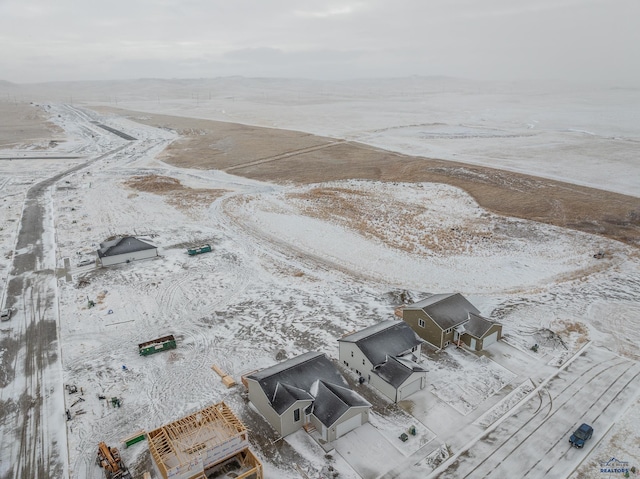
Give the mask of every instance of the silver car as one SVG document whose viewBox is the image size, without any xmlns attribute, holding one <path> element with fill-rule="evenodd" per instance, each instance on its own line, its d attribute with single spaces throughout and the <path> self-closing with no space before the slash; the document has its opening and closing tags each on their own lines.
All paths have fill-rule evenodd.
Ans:
<svg viewBox="0 0 640 479">
<path fill-rule="evenodd" d="M 0 312 L 0 321 L 6 321 L 10 320 L 12 316 L 15 311 L 15 308 L 8 308 L 1 311 Z"/>
</svg>

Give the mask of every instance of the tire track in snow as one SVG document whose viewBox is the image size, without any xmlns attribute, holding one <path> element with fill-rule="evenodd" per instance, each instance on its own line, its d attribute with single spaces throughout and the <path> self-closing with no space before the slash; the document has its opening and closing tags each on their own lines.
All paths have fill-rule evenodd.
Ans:
<svg viewBox="0 0 640 479">
<path fill-rule="evenodd" d="M 619 388 L 613 399 L 609 401 L 606 407 L 594 418 L 590 421 L 592 424 L 596 422 L 599 417 L 612 405 L 615 400 L 627 387 L 634 380 L 640 375 L 640 371 L 634 373 L 638 368 L 636 364 L 631 368 L 625 368 L 616 378 L 612 383 L 613 385 L 618 384 L 620 379 L 626 374 L 631 371 L 633 377 L 627 381 L 624 385 Z M 560 442 L 566 441 L 566 436 L 562 436 L 554 443 L 553 443 L 545 453 L 546 454 L 528 469 L 525 473 L 523 477 L 527 477 L 543 459 L 556 450 Z M 605 395 L 612 392 L 613 388 L 612 387 L 604 390 L 596 399 L 592 401 L 591 406 L 585 411 L 584 416 L 589 417 L 589 413 L 600 401 Z M 561 458 L 566 456 L 571 447 L 562 454 Z M 550 468 L 546 470 L 545 475 L 556 465 L 554 463 Z M 625 364 L 625 362 L 621 362 L 613 366 L 616 367 Z M 566 404 L 573 399 L 570 398 L 562 404 Z"/>
<path fill-rule="evenodd" d="M 517 445 L 511 450 L 508 454 L 486 472 L 482 477 L 484 479 L 490 477 L 500 465 L 512 455 L 524 442 L 512 441 L 514 437 L 528 426 L 535 420 L 540 418 L 540 412 L 546 408 L 538 407 L 531 417 L 514 432 L 508 436 L 505 440 L 486 457 L 480 462 L 474 464 L 474 470 L 476 474 L 480 472 L 480 467 L 495 457 L 500 450 L 513 442 Z M 556 395 L 556 399 L 576 383 L 586 384 L 615 367 L 625 362 L 625 360 L 616 364 L 605 366 L 606 364 L 617 360 L 619 358 L 613 358 L 602 362 L 598 363 L 596 367 L 604 366 L 592 377 L 588 381 L 583 383 L 582 380 L 589 374 L 593 373 L 596 368 L 591 368 L 584 371 L 570 382 Z M 538 429 L 544 425 L 555 412 L 552 412 L 553 402 L 548 403 L 549 409 L 544 417 L 529 435 L 535 433 Z M 445 470 L 442 477 L 447 477 Z M 566 404 L 565 401 L 562 405 Z"/>
</svg>

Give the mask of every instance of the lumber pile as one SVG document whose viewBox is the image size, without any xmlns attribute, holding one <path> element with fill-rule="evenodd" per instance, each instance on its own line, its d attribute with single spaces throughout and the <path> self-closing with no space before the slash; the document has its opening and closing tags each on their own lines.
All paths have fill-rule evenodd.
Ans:
<svg viewBox="0 0 640 479">
<path fill-rule="evenodd" d="M 227 374 L 216 365 L 215 364 L 211 366 L 211 369 L 215 371 L 221 378 L 223 383 L 227 388 L 231 388 L 231 387 L 236 385 L 236 381 L 230 376 Z"/>
</svg>

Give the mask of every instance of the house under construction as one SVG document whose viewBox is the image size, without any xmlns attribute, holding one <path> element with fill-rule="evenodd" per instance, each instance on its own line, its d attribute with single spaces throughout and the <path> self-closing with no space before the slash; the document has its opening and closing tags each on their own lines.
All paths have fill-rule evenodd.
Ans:
<svg viewBox="0 0 640 479">
<path fill-rule="evenodd" d="M 147 433 L 148 441 L 151 454 L 158 469 L 164 479 L 205 479 L 213 477 L 226 477 L 231 471 L 236 479 L 263 479 L 262 463 L 250 452 L 247 431 L 245 426 L 223 401 Z"/>
</svg>

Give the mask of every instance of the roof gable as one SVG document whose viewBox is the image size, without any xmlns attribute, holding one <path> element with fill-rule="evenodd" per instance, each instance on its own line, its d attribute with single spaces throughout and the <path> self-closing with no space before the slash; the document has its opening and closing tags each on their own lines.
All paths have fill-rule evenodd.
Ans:
<svg viewBox="0 0 640 479">
<path fill-rule="evenodd" d="M 293 404 L 298 401 L 308 400 L 313 402 L 313 397 L 307 392 L 302 389 L 285 384 L 277 383 L 273 398 L 270 401 L 274 409 L 279 414 L 281 414 L 289 408 Z"/>
<path fill-rule="evenodd" d="M 359 348 L 374 366 L 384 362 L 387 356 L 397 356 L 425 342 L 414 331 L 409 325 L 402 321 L 388 320 L 374 325 L 339 339 L 339 341 L 356 343 Z"/>
<path fill-rule="evenodd" d="M 311 392 L 315 397 L 312 411 L 315 417 L 327 427 L 330 427 L 352 407 L 371 407 L 371 404 L 365 400 L 358 394 L 350 389 L 345 387 L 319 380 L 314 384 Z"/>
<path fill-rule="evenodd" d="M 479 314 L 479 310 L 472 305 L 466 298 L 459 293 L 446 293 L 433 295 L 418 302 L 406 306 L 404 310 L 421 310 L 438 325 L 441 329 L 445 330 L 468 321 L 470 313 Z"/>
<path fill-rule="evenodd" d="M 297 400 L 309 399 L 303 395 L 310 391 L 314 382 L 321 380 L 331 383 L 347 386 L 346 382 L 333 363 L 329 360 L 325 354 L 316 352 L 309 352 L 246 376 L 250 379 L 255 380 L 260 386 L 276 411 L 280 414 Z"/>
<path fill-rule="evenodd" d="M 125 237 L 121 237 L 100 244 L 100 248 L 98 251 L 98 256 L 101 257 L 111 256 L 152 249 L 156 249 L 156 247 L 134 237 L 127 236 Z"/>
<path fill-rule="evenodd" d="M 386 382 L 391 385 L 396 389 L 405 382 L 408 377 L 415 372 L 425 372 L 426 370 L 417 364 L 411 361 L 399 359 L 392 357 L 387 357 L 387 360 L 382 364 L 374 368 L 373 372 Z"/>
<path fill-rule="evenodd" d="M 479 339 L 483 338 L 491 328 L 494 324 L 499 324 L 476 314 L 470 313 L 469 316 L 469 320 L 464 326 L 465 332 Z"/>
</svg>

